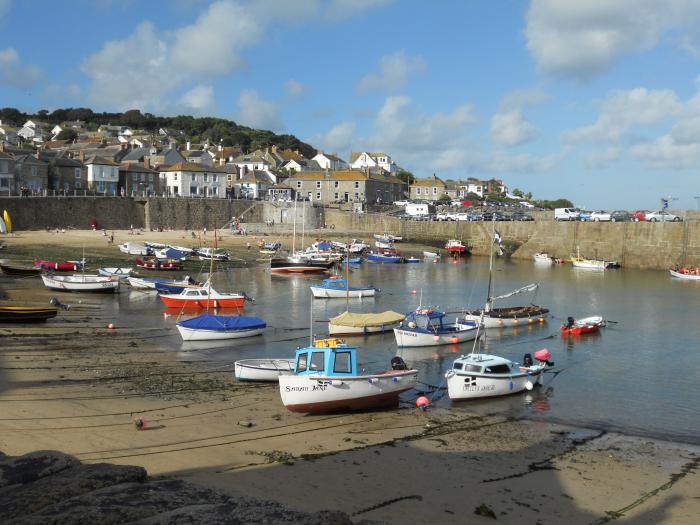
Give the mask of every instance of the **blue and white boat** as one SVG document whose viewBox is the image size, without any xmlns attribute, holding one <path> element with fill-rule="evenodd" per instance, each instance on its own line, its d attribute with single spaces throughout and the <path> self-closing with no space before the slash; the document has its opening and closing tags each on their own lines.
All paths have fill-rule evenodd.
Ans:
<svg viewBox="0 0 700 525">
<path fill-rule="evenodd" d="M 415 257 L 407 257 L 404 262 L 407 263 L 420 263 L 421 261 L 419 258 Z"/>
<path fill-rule="evenodd" d="M 118 278 L 126 278 L 130 276 L 133 270 L 133 267 L 116 268 L 118 267 L 105 267 L 98 269 L 98 273 L 103 276 L 108 276 Z"/>
<path fill-rule="evenodd" d="M 187 320 L 178 322 L 176 325 L 183 341 L 194 341 L 213 340 L 232 339 L 250 337 L 261 334 L 266 327 L 266 322 L 262 319 L 256 317 L 246 316 L 228 316 L 205 313 Z"/>
<path fill-rule="evenodd" d="M 456 344 L 475 339 L 479 333 L 480 324 L 476 321 L 467 321 L 456 319 L 454 323 L 445 323 L 444 319 L 446 314 L 444 312 L 425 308 L 420 308 L 415 311 L 407 313 L 406 317 L 394 331 L 398 347 L 414 347 L 433 346 L 449 344 Z"/>
<path fill-rule="evenodd" d="M 338 277 L 333 277 L 323 280 L 323 284 L 310 286 L 314 298 L 343 298 L 350 297 L 355 298 L 370 297 L 374 297 L 378 289 L 372 286 L 354 287 L 348 285 L 348 281 L 344 278 Z"/>
<path fill-rule="evenodd" d="M 155 253 L 156 257 L 160 259 L 173 259 L 183 261 L 188 259 L 192 255 L 192 251 L 181 250 L 171 247 L 167 247 L 167 248 L 160 250 Z"/>
<path fill-rule="evenodd" d="M 154 286 L 156 290 L 160 293 L 167 294 L 179 294 L 192 283 L 187 282 L 183 283 L 181 282 L 175 283 L 171 281 L 167 281 L 165 282 L 156 282 Z"/>
<path fill-rule="evenodd" d="M 147 289 L 156 290 L 156 283 L 167 283 L 175 285 L 181 285 L 183 286 L 192 282 L 189 277 L 185 277 L 185 279 L 179 280 L 174 280 L 165 278 L 149 277 L 139 277 L 129 276 L 127 279 L 132 288 L 139 289 Z"/>
<path fill-rule="evenodd" d="M 394 357 L 391 361 L 391 369 L 375 373 L 362 373 L 358 371 L 356 348 L 349 346 L 341 339 L 325 339 L 314 341 L 311 346 L 296 350 L 293 374 L 279 376 L 280 393 L 284 406 L 293 412 L 318 413 L 335 411 L 362 410 L 396 406 L 401 393 L 413 388 L 417 381 L 418 370 L 408 369 L 400 357 Z"/>
<path fill-rule="evenodd" d="M 403 263 L 403 257 L 399 255 L 393 254 L 386 254 L 371 252 L 367 257 L 367 261 L 378 263 Z"/>
</svg>

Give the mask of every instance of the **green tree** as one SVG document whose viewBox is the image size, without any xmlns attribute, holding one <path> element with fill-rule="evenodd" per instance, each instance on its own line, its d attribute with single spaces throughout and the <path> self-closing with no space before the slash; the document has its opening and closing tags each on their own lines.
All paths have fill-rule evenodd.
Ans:
<svg viewBox="0 0 700 525">
<path fill-rule="evenodd" d="M 402 170 L 397 173 L 396 177 L 401 180 L 406 184 L 409 185 L 413 183 L 415 179 L 415 176 L 410 172 L 406 170 Z"/>
<path fill-rule="evenodd" d="M 76 131 L 73 129 L 69 128 L 63 130 L 56 136 L 56 140 L 66 140 L 71 141 L 77 139 L 78 135 Z"/>
<path fill-rule="evenodd" d="M 516 188 L 512 190 L 512 194 L 517 197 L 524 197 L 524 193 L 519 189 Z"/>
<path fill-rule="evenodd" d="M 440 196 L 438 200 L 439 201 L 443 203 L 450 202 L 451 200 L 450 196 L 449 195 L 445 193 Z"/>
</svg>

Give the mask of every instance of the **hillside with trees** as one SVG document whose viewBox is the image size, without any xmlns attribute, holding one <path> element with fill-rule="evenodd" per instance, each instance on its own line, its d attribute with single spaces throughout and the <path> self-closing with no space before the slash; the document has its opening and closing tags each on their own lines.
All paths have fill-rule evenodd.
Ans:
<svg viewBox="0 0 700 525">
<path fill-rule="evenodd" d="M 13 122 L 20 126 L 29 119 L 36 120 L 53 125 L 74 121 L 84 121 L 89 131 L 96 131 L 100 125 L 124 125 L 156 135 L 160 128 L 167 128 L 183 133 L 182 141 L 189 140 L 194 143 L 203 142 L 207 140 L 211 143 L 227 146 L 239 145 L 243 151 L 247 152 L 275 145 L 282 149 L 299 150 L 307 159 L 316 155 L 316 149 L 310 145 L 289 134 L 276 134 L 270 131 L 255 129 L 240 125 L 233 121 L 220 118 L 183 115 L 172 117 L 156 116 L 150 113 L 142 113 L 137 109 L 112 113 L 97 113 L 88 108 L 75 108 L 57 109 L 53 111 L 41 110 L 34 114 L 24 113 L 14 108 L 1 108 L 0 113 L 0 120 Z"/>
</svg>

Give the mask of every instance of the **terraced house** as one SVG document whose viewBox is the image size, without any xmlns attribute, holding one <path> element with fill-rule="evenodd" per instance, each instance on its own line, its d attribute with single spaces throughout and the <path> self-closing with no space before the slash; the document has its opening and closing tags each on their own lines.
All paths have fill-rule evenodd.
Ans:
<svg viewBox="0 0 700 525">
<path fill-rule="evenodd" d="M 167 196 L 195 197 L 226 198 L 226 179 L 227 173 L 219 168 L 184 162 L 181 162 L 171 166 L 160 167 L 160 188 Z"/>
<path fill-rule="evenodd" d="M 433 174 L 433 177 L 427 178 L 416 178 L 410 186 L 409 197 L 412 200 L 424 200 L 435 201 L 439 200 L 442 195 L 446 194 L 446 188 L 447 190 L 446 183 Z"/>
<path fill-rule="evenodd" d="M 314 202 L 325 204 L 340 202 L 388 203 L 403 198 L 405 187 L 401 180 L 393 176 L 382 173 L 369 173 L 365 171 L 353 170 L 345 170 L 341 171 L 308 171 L 300 172 L 289 177 L 285 182 L 296 194 Z"/>
</svg>

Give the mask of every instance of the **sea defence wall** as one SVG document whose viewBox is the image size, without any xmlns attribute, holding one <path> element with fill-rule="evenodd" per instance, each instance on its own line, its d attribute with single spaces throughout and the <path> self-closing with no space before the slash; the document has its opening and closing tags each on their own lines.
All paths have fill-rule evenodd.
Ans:
<svg viewBox="0 0 700 525">
<path fill-rule="evenodd" d="M 253 223 L 292 224 L 296 213 L 296 221 L 300 226 L 305 220 L 307 229 L 322 227 L 324 219 L 323 208 L 299 205 L 295 208 L 289 203 L 277 203 L 243 200 L 180 198 L 160 198 L 138 199 L 127 197 L 85 197 L 0 197 L 0 213 L 4 208 L 9 213 L 15 230 L 34 230 L 52 228 L 88 229 L 94 218 L 102 229 L 117 229 L 142 228 L 149 230 L 166 229 L 208 229 L 227 228 L 232 221 L 239 220 L 243 225 Z"/>
<path fill-rule="evenodd" d="M 530 222 L 497 222 L 495 227 L 514 258 L 530 259 L 534 253 L 545 252 L 558 257 L 567 258 L 576 253 L 578 247 L 582 256 L 619 261 L 624 267 L 656 269 L 665 269 L 675 264 L 700 266 L 700 221 L 689 221 L 674 223 L 654 223 L 560 222 L 539 220 Z M 382 214 L 360 214 L 326 209 L 325 223 L 339 231 L 364 238 L 373 233 L 389 232 L 436 247 L 442 247 L 446 239 L 455 238 L 470 243 L 475 254 L 487 255 L 492 234 L 492 224 L 487 222 L 438 222 L 401 220 Z"/>
</svg>

